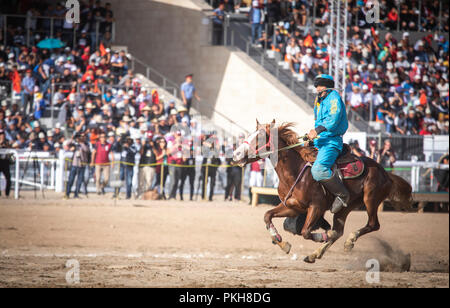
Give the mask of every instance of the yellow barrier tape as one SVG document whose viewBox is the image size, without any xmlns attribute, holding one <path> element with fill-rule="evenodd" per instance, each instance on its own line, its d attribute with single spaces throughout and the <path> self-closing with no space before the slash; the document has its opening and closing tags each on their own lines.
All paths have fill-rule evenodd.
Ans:
<svg viewBox="0 0 450 308">
<path fill-rule="evenodd" d="M 196 166 L 198 165 L 184 165 L 180 164 L 162 163 L 154 163 L 150 164 L 138 164 L 139 167 L 143 167 L 150 166 L 150 167 L 163 165 L 166 166 L 182 167 L 193 168 L 198 167 Z M 132 166 L 134 166 L 137 164 L 119 161 L 111 161 L 113 162 L 103 163 L 94 163 L 93 166 L 106 166 L 114 164 L 120 164 Z M 205 167 L 224 167 L 226 168 L 233 167 L 232 165 L 224 164 L 219 165 L 215 164 L 200 164 L 198 166 Z M 69 162 L 73 162 L 73 160 L 72 159 L 66 158 L 65 160 Z M 81 163 L 82 165 L 87 166 L 91 166 L 91 164 L 85 163 Z"/>
</svg>

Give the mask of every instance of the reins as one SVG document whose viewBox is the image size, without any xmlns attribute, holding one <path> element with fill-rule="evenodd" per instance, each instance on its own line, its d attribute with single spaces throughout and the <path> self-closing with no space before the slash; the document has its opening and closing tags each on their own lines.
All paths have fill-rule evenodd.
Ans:
<svg viewBox="0 0 450 308">
<path fill-rule="evenodd" d="M 287 150 L 303 145 L 311 140 L 307 139 L 309 140 L 304 140 L 300 142 L 290 145 L 284 147 L 276 150 L 270 151 L 263 153 L 263 155 L 268 155 L 272 154 L 276 152 L 279 152 Z M 262 146 L 265 147 L 270 143 L 270 139 L 269 141 L 266 145 Z M 317 137 L 313 139 L 317 139 L 321 137 L 319 136 L 317 136 Z M 257 151 L 255 154 L 259 154 Z M 262 148 L 261 146 L 258 150 Z M 262 159 L 261 155 L 262 154 L 259 155 Z"/>
</svg>

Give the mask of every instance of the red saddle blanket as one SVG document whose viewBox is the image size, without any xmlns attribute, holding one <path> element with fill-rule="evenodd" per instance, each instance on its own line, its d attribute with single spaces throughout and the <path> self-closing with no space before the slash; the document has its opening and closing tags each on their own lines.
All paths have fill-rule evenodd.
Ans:
<svg viewBox="0 0 450 308">
<path fill-rule="evenodd" d="M 358 158 L 354 161 L 350 162 L 337 164 L 337 166 L 344 179 L 350 179 L 358 177 L 364 172 L 364 164 L 362 160 Z"/>
</svg>

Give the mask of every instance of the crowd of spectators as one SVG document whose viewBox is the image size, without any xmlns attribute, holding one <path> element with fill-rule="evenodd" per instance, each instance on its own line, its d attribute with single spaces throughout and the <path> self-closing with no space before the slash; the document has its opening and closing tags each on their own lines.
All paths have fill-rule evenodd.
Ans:
<svg viewBox="0 0 450 308">
<path fill-rule="evenodd" d="M 365 0 L 348 0 L 347 18 L 349 26 L 358 26 L 362 28 L 370 28 L 371 26 L 366 19 L 367 14 L 373 12 L 375 1 L 379 4 L 377 8 L 379 19 L 377 23 L 377 28 L 380 29 L 406 31 L 428 31 L 432 32 L 437 31 L 448 32 L 449 7 L 449 3 L 444 1 L 431 0 L 393 1 L 379 0 L 381 1 Z M 292 28 L 309 26 L 314 25 L 322 28 L 330 23 L 330 8 L 328 0 L 314 0 L 310 1 L 304 0 L 204 0 L 208 3 L 212 5 L 215 10 L 222 2 L 224 11 L 228 13 L 247 12 L 252 8 L 261 9 L 264 14 L 265 20 L 271 25 L 276 22 L 282 21 L 286 24 L 286 28 Z"/>
<path fill-rule="evenodd" d="M 380 22 L 375 24 L 367 24 L 364 19 L 371 1 L 349 1 L 349 25 L 347 30 L 348 40 L 346 71 L 346 105 L 354 111 L 352 120 L 377 121 L 387 134 L 416 135 L 449 134 L 449 87 L 448 83 L 449 61 L 448 23 L 440 28 L 445 33 L 437 34 L 437 18 L 439 14 L 439 1 L 421 1 L 420 16 L 420 28 L 417 28 L 419 15 L 418 1 L 400 4 L 400 32 L 401 39 L 396 40 L 392 31 L 384 33 L 383 30 L 397 30 L 392 16 L 396 9 L 395 2 L 380 1 Z M 253 44 L 261 46 L 265 45 L 275 51 L 275 56 L 278 61 L 285 61 L 292 73 L 301 80 L 311 80 L 319 74 L 329 72 L 330 37 L 322 26 L 328 24 L 329 12 L 327 1 L 315 1 L 315 6 L 306 1 L 255 0 L 250 2 L 249 18 Z M 244 4 L 227 0 L 220 6 L 224 10 L 236 10 Z M 305 27 L 310 7 L 316 9 L 314 24 L 315 28 Z M 430 34 L 421 34 L 419 39 L 410 39 L 410 31 L 430 31 Z M 442 20 L 448 20 L 448 4 L 443 4 L 440 15 Z M 268 23 L 268 34 L 264 32 L 264 23 Z"/>
<path fill-rule="evenodd" d="M 111 4 L 91 1 L 87 4 L 81 3 L 81 23 L 76 30 L 76 44 L 71 47 L 74 37 L 66 29 L 66 22 L 54 23 L 54 36 L 66 45 L 61 48 L 38 48 L 36 44 L 50 36 L 49 24 L 44 20 L 39 20 L 31 27 L 33 40 L 28 46 L 23 36 L 23 24 L 16 27 L 7 26 L 6 45 L 0 47 L 0 85 L 8 85 L 1 90 L 0 124 L 1 148 L 25 149 L 35 151 L 48 151 L 57 158 L 63 151 L 72 153 L 67 159 L 67 170 L 69 174 L 66 185 L 65 197 L 69 198 L 72 191 L 77 198 L 83 187 L 86 194 L 88 182 L 93 178 L 98 194 L 104 194 L 112 179 L 114 166 L 119 164 L 120 172 L 118 180 L 123 181 L 127 199 L 141 196 L 147 191 L 157 188 L 159 197 L 175 198 L 178 191 L 182 200 L 185 180 L 190 184 L 189 197 L 193 199 L 197 165 L 201 164 L 199 182 L 203 183 L 208 176 L 210 194 L 207 199 L 212 200 L 219 166 L 225 166 L 230 160 L 225 159 L 225 153 L 232 154 L 233 142 L 222 138 L 213 130 L 204 131 L 199 122 L 189 114 L 193 100 L 201 101 L 194 84 L 192 74 L 186 75 L 185 82 L 180 85 L 182 100 L 178 106 L 175 100 L 165 101 L 156 88 L 144 87 L 130 68 L 130 57 L 124 50 L 113 50 L 111 42 L 104 39 L 109 36 L 110 25 L 105 25 L 113 16 Z M 226 168 L 226 180 L 221 181 L 227 199 L 240 199 L 241 177 L 241 167 Z M 64 16 L 65 12 L 61 5 L 47 5 L 42 12 L 35 7 L 29 9 L 27 14 L 34 16 Z M 92 17 L 100 22 L 99 38 L 92 37 Z M 205 185 L 201 184 L 203 198 L 207 198 Z M 167 178 L 170 183 L 168 192 L 163 191 L 165 186 Z M 113 194 L 118 198 L 119 188 Z M 10 184 L 6 190 L 9 195 Z M 54 118 L 50 118 L 52 110 Z"/>
</svg>

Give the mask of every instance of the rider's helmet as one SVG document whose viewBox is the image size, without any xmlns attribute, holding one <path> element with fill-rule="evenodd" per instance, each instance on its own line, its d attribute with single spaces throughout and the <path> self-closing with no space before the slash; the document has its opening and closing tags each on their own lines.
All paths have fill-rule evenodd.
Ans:
<svg viewBox="0 0 450 308">
<path fill-rule="evenodd" d="M 317 76 L 316 76 L 314 80 L 314 87 L 320 86 L 324 86 L 328 88 L 334 88 L 334 82 L 333 77 L 327 74 L 321 74 Z"/>
</svg>

